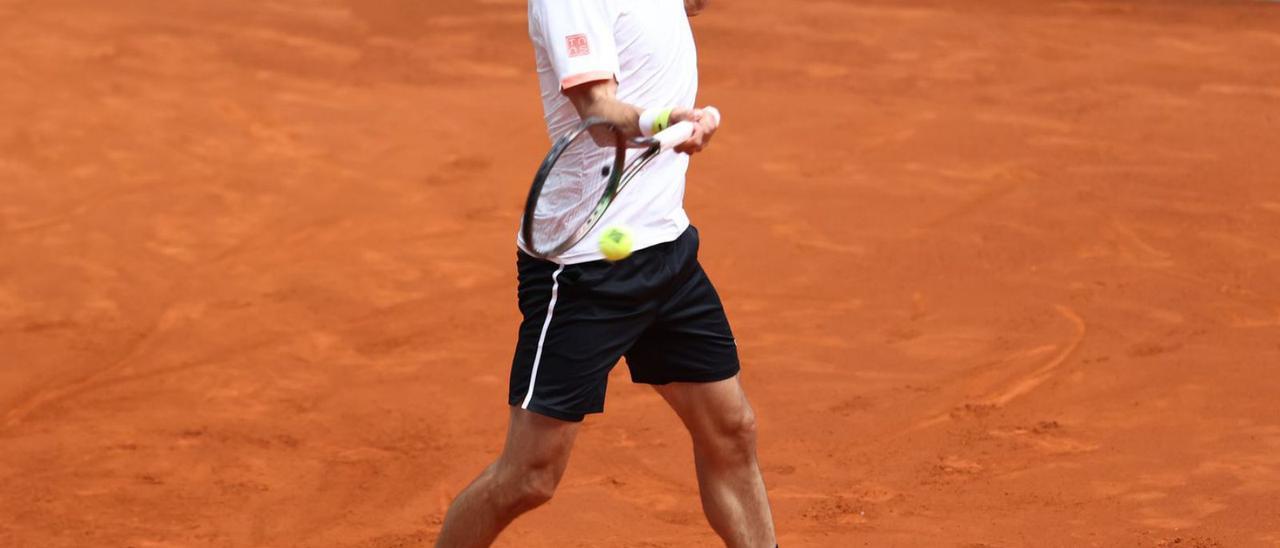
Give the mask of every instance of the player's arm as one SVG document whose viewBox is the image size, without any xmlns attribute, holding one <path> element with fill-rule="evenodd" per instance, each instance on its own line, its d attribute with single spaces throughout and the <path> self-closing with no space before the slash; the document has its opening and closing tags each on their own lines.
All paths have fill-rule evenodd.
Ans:
<svg viewBox="0 0 1280 548">
<path fill-rule="evenodd" d="M 612 122 L 628 138 L 651 133 L 656 129 L 685 120 L 699 121 L 691 138 L 675 150 L 693 154 L 705 146 L 714 127 L 712 120 L 702 121 L 702 113 L 695 109 L 669 109 L 667 105 L 643 105 L 647 110 L 617 100 L 617 78 L 620 71 L 617 46 L 614 41 L 613 31 L 618 14 L 611 3 L 597 0 L 530 0 L 531 38 L 547 52 L 554 73 L 561 85 L 561 90 L 575 107 L 581 118 L 596 116 Z M 662 123 L 649 125 L 646 131 L 640 131 L 645 112 L 650 112 L 649 121 L 656 118 Z M 607 136 L 595 135 L 597 139 L 609 140 Z"/>
<path fill-rule="evenodd" d="M 661 115 L 663 110 L 668 110 L 662 125 L 666 126 L 687 120 L 695 122 L 694 134 L 684 143 L 675 147 L 676 151 L 690 154 L 700 152 L 709 142 L 716 129 L 715 123 L 699 109 L 674 108 L 668 109 L 657 108 L 647 115 L 645 110 L 617 99 L 617 83 L 611 78 L 586 82 L 561 90 L 574 106 L 581 118 L 597 117 L 609 121 L 628 139 L 652 133 L 653 127 L 648 131 L 642 131 L 641 119 Z M 610 145 L 611 136 L 606 132 L 592 136 L 602 145 Z"/>
<path fill-rule="evenodd" d="M 598 117 L 611 123 L 628 139 L 642 135 L 639 124 L 642 109 L 616 99 L 617 83 L 611 78 L 607 80 L 598 80 L 584 83 L 562 90 L 563 94 L 569 99 L 582 119 Z M 605 145 L 610 136 L 606 134 L 592 136 Z"/>
</svg>

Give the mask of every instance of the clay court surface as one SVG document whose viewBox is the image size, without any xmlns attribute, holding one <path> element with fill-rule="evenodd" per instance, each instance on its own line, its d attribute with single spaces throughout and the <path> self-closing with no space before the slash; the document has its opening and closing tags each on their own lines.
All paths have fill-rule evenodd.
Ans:
<svg viewBox="0 0 1280 548">
<path fill-rule="evenodd" d="M 1280 5 L 1248 2 L 797 2 L 721 0 L 695 22 L 703 69 L 700 101 L 722 107 L 727 124 L 692 169 L 686 205 L 703 235 L 703 260 L 730 309 L 762 431 L 761 455 L 783 546 L 1072 546 L 1229 547 L 1280 545 Z M 514 234 L 527 182 L 546 145 L 522 1 L 384 0 L 170 1 L 2 0 L 0 6 L 0 521 L 2 547 L 404 547 L 429 545 L 451 497 L 497 453 L 505 427 L 506 379 L 516 332 Z M 589 419 L 556 500 L 509 528 L 499 547 L 715 546 L 698 504 L 689 443 L 676 418 L 650 389 L 631 385 L 617 368 L 604 415 Z"/>
</svg>

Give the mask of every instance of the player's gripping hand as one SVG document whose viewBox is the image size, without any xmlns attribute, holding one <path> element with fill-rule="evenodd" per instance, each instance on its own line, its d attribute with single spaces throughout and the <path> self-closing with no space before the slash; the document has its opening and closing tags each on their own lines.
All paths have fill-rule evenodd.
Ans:
<svg viewBox="0 0 1280 548">
<path fill-rule="evenodd" d="M 719 119 L 704 109 L 693 109 L 677 108 L 671 111 L 671 120 L 672 124 L 684 121 L 694 122 L 694 130 L 691 136 L 681 144 L 673 148 L 677 153 L 694 154 L 702 151 L 710 142 L 719 125 Z"/>
</svg>

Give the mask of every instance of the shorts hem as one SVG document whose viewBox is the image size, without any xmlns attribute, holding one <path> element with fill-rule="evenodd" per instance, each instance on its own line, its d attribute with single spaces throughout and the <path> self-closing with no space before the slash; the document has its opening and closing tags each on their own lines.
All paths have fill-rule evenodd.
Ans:
<svg viewBox="0 0 1280 548">
<path fill-rule="evenodd" d="M 512 406 L 519 407 L 531 412 L 551 418 L 567 422 L 582 422 L 586 414 L 602 412 L 600 411 L 590 411 L 586 413 L 575 412 L 571 412 L 552 408 L 534 403 L 531 403 L 527 406 L 522 406 L 517 403 L 511 403 Z"/>
<path fill-rule="evenodd" d="M 734 366 L 733 368 L 699 375 L 694 375 L 677 378 L 659 380 L 655 379 L 632 378 L 633 384 L 644 384 L 658 386 L 666 385 L 677 382 L 692 383 L 709 383 L 722 381 L 734 377 L 739 374 L 741 370 L 741 366 Z"/>
</svg>

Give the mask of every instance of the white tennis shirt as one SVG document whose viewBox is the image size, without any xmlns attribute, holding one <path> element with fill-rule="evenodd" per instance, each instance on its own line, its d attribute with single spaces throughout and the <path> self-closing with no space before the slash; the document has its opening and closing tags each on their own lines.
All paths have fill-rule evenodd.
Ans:
<svg viewBox="0 0 1280 548">
<path fill-rule="evenodd" d="M 590 81 L 616 79 L 618 100 L 640 107 L 693 107 L 698 87 L 696 49 L 682 0 L 528 0 L 529 34 L 534 47 L 545 120 L 549 136 L 554 140 L 581 122 L 576 110 L 561 90 Z M 653 159 L 625 188 L 590 234 L 555 260 L 565 265 L 603 259 L 596 244 L 600 233 L 606 226 L 623 225 L 632 228 L 634 251 L 676 239 L 690 224 L 682 204 L 689 156 L 666 151 Z M 516 243 L 527 251 L 520 235 Z"/>
</svg>

